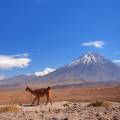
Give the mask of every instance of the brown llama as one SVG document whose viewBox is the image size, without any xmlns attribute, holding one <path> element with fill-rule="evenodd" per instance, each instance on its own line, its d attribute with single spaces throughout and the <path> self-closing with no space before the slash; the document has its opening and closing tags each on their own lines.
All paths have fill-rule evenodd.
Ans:
<svg viewBox="0 0 120 120">
<path fill-rule="evenodd" d="M 47 105 L 50 100 L 51 106 L 52 104 L 51 90 L 51 87 L 38 89 L 33 90 L 29 87 L 27 85 L 26 90 L 27 91 L 34 95 L 35 97 L 32 103 L 33 105 L 37 99 L 38 100 L 38 104 L 39 104 L 40 98 L 46 96 L 47 101 L 46 104 Z"/>
</svg>

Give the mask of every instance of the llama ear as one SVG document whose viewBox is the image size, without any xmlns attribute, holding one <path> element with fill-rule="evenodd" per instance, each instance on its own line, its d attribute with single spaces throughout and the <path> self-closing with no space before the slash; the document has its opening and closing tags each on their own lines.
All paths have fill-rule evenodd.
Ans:
<svg viewBox="0 0 120 120">
<path fill-rule="evenodd" d="M 27 87 L 29 86 L 29 80 L 27 80 L 26 88 Z"/>
</svg>

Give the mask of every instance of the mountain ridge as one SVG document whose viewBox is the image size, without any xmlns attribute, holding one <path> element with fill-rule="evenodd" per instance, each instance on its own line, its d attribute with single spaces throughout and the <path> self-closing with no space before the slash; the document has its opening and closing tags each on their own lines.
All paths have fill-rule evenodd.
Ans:
<svg viewBox="0 0 120 120">
<path fill-rule="evenodd" d="M 26 75 L 16 76 L 0 82 L 0 86 L 14 86 L 27 85 L 28 83 L 29 82 L 33 84 L 43 84 L 47 85 L 47 84 L 55 86 L 55 85 L 59 85 L 76 84 L 84 84 L 91 83 L 108 82 L 112 82 L 110 81 L 116 82 L 120 82 L 120 67 L 111 61 L 107 59 L 95 52 L 87 52 L 79 57 L 68 64 L 67 64 L 44 76 L 36 77 L 38 76 L 32 75 Z"/>
</svg>

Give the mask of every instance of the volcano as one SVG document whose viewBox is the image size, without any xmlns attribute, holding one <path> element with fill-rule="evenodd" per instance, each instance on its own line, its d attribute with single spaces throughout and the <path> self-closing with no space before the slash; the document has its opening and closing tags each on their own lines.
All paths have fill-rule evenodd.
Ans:
<svg viewBox="0 0 120 120">
<path fill-rule="evenodd" d="M 98 54 L 94 52 L 89 52 L 84 54 L 78 58 L 74 60 L 70 63 L 58 69 L 57 69 L 53 72 L 39 79 L 49 80 L 62 81 L 74 81 L 72 82 L 78 81 L 82 83 L 91 82 L 103 82 L 116 81 L 120 81 L 120 67 L 111 61 Z"/>
</svg>

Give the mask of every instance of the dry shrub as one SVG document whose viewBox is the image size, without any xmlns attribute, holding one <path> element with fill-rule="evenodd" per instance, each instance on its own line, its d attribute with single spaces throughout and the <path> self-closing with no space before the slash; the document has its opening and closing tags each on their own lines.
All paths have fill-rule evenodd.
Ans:
<svg viewBox="0 0 120 120">
<path fill-rule="evenodd" d="M 104 101 L 106 102 L 103 102 L 103 106 L 108 107 L 109 107 L 113 104 L 112 103 L 108 101 Z"/>
<path fill-rule="evenodd" d="M 63 106 L 66 107 L 70 107 L 69 103 L 64 103 Z"/>
<path fill-rule="evenodd" d="M 11 105 L 13 106 L 6 106 L 0 107 L 0 113 L 9 112 L 19 112 L 19 108 L 17 106 Z"/>
<path fill-rule="evenodd" d="M 91 103 L 86 107 L 109 107 L 113 104 L 111 102 L 107 101 L 100 101 L 96 100 L 98 101 Z"/>
</svg>

